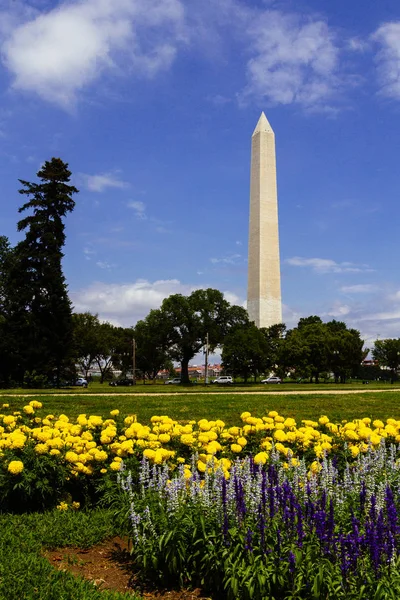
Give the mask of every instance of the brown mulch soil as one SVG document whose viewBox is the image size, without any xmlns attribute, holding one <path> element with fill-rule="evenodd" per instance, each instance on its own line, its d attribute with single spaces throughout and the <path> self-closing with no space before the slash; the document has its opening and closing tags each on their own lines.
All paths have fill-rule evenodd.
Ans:
<svg viewBox="0 0 400 600">
<path fill-rule="evenodd" d="M 71 548 L 63 548 L 51 551 L 46 551 L 44 555 L 56 569 L 69 571 L 75 575 L 80 576 L 92 582 L 100 588 L 126 593 L 135 592 L 149 600 L 212 600 L 202 594 L 200 590 L 163 590 L 155 589 L 150 585 L 143 586 L 138 583 L 126 540 L 117 537 L 87 549 Z"/>
</svg>

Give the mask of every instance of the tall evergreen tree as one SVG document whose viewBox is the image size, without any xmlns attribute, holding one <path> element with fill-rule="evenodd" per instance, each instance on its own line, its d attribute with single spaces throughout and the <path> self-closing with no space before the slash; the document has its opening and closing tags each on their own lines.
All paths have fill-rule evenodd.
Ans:
<svg viewBox="0 0 400 600">
<path fill-rule="evenodd" d="M 18 358 L 15 377 L 18 381 L 22 380 L 25 372 L 33 372 L 44 377 L 54 378 L 58 386 L 62 371 L 70 355 L 72 340 L 72 312 L 66 284 L 62 269 L 63 247 L 65 242 L 64 221 L 65 216 L 74 209 L 75 203 L 71 196 L 79 191 L 69 184 L 71 174 L 66 163 L 57 157 L 46 161 L 38 173 L 39 183 L 31 183 L 20 179 L 23 188 L 18 192 L 28 197 L 28 201 L 20 208 L 18 212 L 32 211 L 18 222 L 18 231 L 25 231 L 25 238 L 15 247 L 9 280 L 7 308 L 9 322 L 13 335 L 18 339 L 17 350 Z"/>
</svg>

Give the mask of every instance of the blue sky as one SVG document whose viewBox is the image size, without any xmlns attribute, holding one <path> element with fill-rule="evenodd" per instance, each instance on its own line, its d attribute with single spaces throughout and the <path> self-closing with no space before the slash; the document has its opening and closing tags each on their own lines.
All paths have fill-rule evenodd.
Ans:
<svg viewBox="0 0 400 600">
<path fill-rule="evenodd" d="M 400 336 L 399 214 L 400 10 L 398 0 L 273 1 L 217 0 L 84 0 L 77 2 L 0 0 L 0 35 L 1 45 L 0 166 L 1 194 L 0 233 L 17 242 L 16 224 L 22 199 L 18 192 L 18 178 L 32 180 L 43 161 L 57 155 L 68 162 L 79 190 L 75 212 L 68 217 L 64 269 L 76 310 L 90 310 L 113 322 L 131 326 L 171 293 L 188 293 L 199 287 L 217 287 L 233 302 L 242 304 L 246 298 L 250 136 L 263 109 L 276 134 L 284 321 L 292 327 L 302 315 L 319 314 L 325 319 L 338 318 L 361 331 L 370 346 L 373 339 Z"/>
</svg>

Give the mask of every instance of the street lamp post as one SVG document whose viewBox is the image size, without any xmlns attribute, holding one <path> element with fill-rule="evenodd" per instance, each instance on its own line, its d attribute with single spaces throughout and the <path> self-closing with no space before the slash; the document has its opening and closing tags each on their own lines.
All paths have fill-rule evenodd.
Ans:
<svg viewBox="0 0 400 600">
<path fill-rule="evenodd" d="M 208 350 L 209 340 L 208 333 L 206 334 L 205 353 L 205 369 L 204 373 L 205 379 L 205 385 L 209 384 L 208 383 Z"/>
<path fill-rule="evenodd" d="M 132 361 L 133 375 L 132 384 L 135 385 L 136 385 L 136 379 L 135 375 L 136 367 L 136 343 L 134 338 L 133 337 L 132 344 L 132 352 L 133 350 Z"/>
</svg>

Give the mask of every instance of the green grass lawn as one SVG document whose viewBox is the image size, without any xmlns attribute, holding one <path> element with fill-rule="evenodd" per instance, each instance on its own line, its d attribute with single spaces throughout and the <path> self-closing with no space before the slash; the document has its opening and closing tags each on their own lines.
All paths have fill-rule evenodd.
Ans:
<svg viewBox="0 0 400 600">
<path fill-rule="evenodd" d="M 360 380 L 353 380 L 345 384 L 323 383 L 318 384 L 302 383 L 285 383 L 281 385 L 271 385 L 248 383 L 237 383 L 227 386 L 199 383 L 186 386 L 174 385 L 167 385 L 158 382 L 154 383 L 148 382 L 144 384 L 140 379 L 135 386 L 126 386 L 117 387 L 109 386 L 108 383 L 101 384 L 97 382 L 92 383 L 85 389 L 77 387 L 62 388 L 32 389 L 15 388 L 7 390 L 0 390 L 0 396 L 4 394 L 9 395 L 34 394 L 46 395 L 59 394 L 116 394 L 127 393 L 131 394 L 156 393 L 179 393 L 194 394 L 205 390 L 209 393 L 217 393 L 223 391 L 247 391 L 251 392 L 262 391 L 271 391 L 283 393 L 287 391 L 302 391 L 329 390 L 382 389 L 400 388 L 400 381 L 392 385 L 387 382 L 370 381 L 367 386 Z"/>
<path fill-rule="evenodd" d="M 98 590 L 95 585 L 65 571 L 56 570 L 42 554 L 43 550 L 67 546 L 82 548 L 90 547 L 108 537 L 112 537 L 119 533 L 112 510 L 95 510 L 84 512 L 72 512 L 64 513 L 56 510 L 42 514 L 18 515 L 0 515 L 0 600 L 139 600 L 139 596 L 132 594 L 124 594 Z"/>
<path fill-rule="evenodd" d="M 289 390 L 289 386 L 276 386 L 272 389 L 263 387 L 262 391 L 280 392 L 273 395 L 266 395 L 258 393 L 246 394 L 236 394 L 232 388 L 222 390 L 209 394 L 200 389 L 190 393 L 167 386 L 174 395 L 139 395 L 128 388 L 126 395 L 116 396 L 112 388 L 103 388 L 108 395 L 92 395 L 85 390 L 79 390 L 71 395 L 53 396 L 39 392 L 35 397 L 43 402 L 42 414 L 53 413 L 57 414 L 64 413 L 72 417 L 80 413 L 95 414 L 107 416 L 110 410 L 117 408 L 124 414 L 136 414 L 140 422 L 146 422 L 154 415 L 167 415 L 180 421 L 197 420 L 201 418 L 222 419 L 228 424 L 238 423 L 240 413 L 246 410 L 257 416 L 261 416 L 270 410 L 277 410 L 281 415 L 295 417 L 299 422 L 303 419 L 316 419 L 324 413 L 333 421 L 366 417 L 386 419 L 390 417 L 400 419 L 400 391 L 391 391 L 389 386 L 382 392 L 364 388 L 360 394 L 340 394 L 324 395 L 316 393 L 305 395 L 286 395 L 284 390 Z M 0 398 L 17 411 L 27 400 L 14 395 L 9 396 L 2 392 Z M 309 387 L 299 385 L 296 390 L 312 391 Z M 329 385 L 329 390 L 335 391 L 339 389 Z M 353 386 L 345 389 L 349 391 L 357 388 Z M 125 392 L 120 387 L 120 393 Z"/>
</svg>

